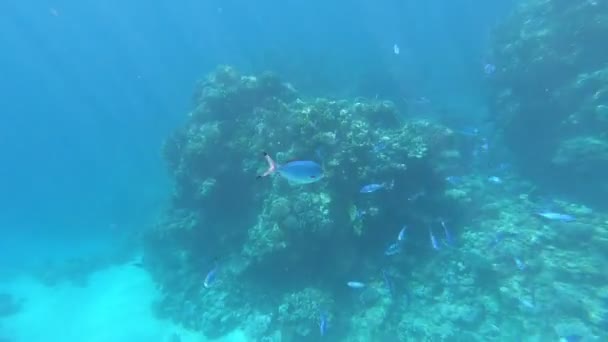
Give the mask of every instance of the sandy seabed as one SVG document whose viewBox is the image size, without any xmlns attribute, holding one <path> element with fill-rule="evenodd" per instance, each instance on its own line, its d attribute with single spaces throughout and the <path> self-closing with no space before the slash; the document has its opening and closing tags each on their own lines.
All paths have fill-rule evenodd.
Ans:
<svg viewBox="0 0 608 342">
<path fill-rule="evenodd" d="M 199 334 L 184 329 L 168 321 L 160 320 L 152 315 L 151 306 L 158 294 L 153 282 L 145 270 L 129 265 L 121 265 L 112 267 L 92 274 L 86 287 L 78 287 L 65 283 L 52 287 L 47 287 L 30 277 L 22 276 L 0 282 L 0 293 L 5 292 L 24 300 L 23 308 L 17 314 L 0 319 L 0 341 L 21 342 L 55 341 L 70 342 L 108 342 L 171 341 L 171 335 L 178 334 L 181 342 L 201 341 L 210 341 Z M 244 341 L 238 331 L 217 341 L 229 342 Z"/>
</svg>

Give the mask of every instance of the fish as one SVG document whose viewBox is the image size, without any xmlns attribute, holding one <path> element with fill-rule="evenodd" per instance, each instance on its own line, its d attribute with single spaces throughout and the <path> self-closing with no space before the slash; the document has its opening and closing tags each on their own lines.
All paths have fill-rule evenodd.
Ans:
<svg viewBox="0 0 608 342">
<path fill-rule="evenodd" d="M 483 152 L 487 152 L 489 149 L 489 144 L 486 138 L 482 138 L 482 145 L 481 143 L 480 148 Z"/>
<path fill-rule="evenodd" d="M 216 279 L 217 273 L 217 266 L 214 266 L 207 274 L 204 280 L 203 284 L 205 288 L 210 288 L 214 283 Z"/>
<path fill-rule="evenodd" d="M 264 157 L 268 163 L 269 167 L 267 171 L 262 174 L 257 176 L 258 179 L 276 173 L 288 180 L 290 184 L 308 184 L 316 182 L 320 180 L 324 177 L 324 173 L 322 167 L 316 162 L 308 160 L 295 160 L 282 165 L 277 164 L 266 152 L 262 152 Z"/>
<path fill-rule="evenodd" d="M 322 336 L 322 337 L 326 334 L 328 327 L 328 321 L 326 313 L 321 312 L 319 316 L 319 326 L 320 336 Z"/>
<path fill-rule="evenodd" d="M 456 176 L 448 176 L 444 179 L 449 183 L 453 185 L 456 185 L 462 182 L 462 177 Z"/>
<path fill-rule="evenodd" d="M 572 334 L 574 335 L 569 335 L 564 337 L 564 340 L 567 342 L 578 342 L 583 340 L 583 337 L 580 335 Z"/>
<path fill-rule="evenodd" d="M 429 233 L 431 244 L 433 248 L 433 249 L 437 250 L 441 249 L 440 248 L 434 235 L 433 234 L 432 230 L 429 227 Z"/>
<path fill-rule="evenodd" d="M 394 289 L 393 284 L 387 271 L 383 269 L 382 272 L 385 285 L 387 288 L 392 298 L 394 295 Z"/>
<path fill-rule="evenodd" d="M 350 281 L 346 283 L 347 286 L 351 288 L 358 289 L 364 288 L 366 285 L 364 283 L 357 281 Z"/>
<path fill-rule="evenodd" d="M 360 189 L 360 193 L 372 193 L 381 189 L 391 190 L 394 185 L 394 181 L 391 181 L 391 183 L 380 183 L 382 184 L 374 183 L 365 185 Z"/>
<path fill-rule="evenodd" d="M 490 241 L 487 246 L 491 249 L 493 249 L 503 240 L 504 236 L 503 232 L 499 232 L 494 235 L 494 236 Z"/>
<path fill-rule="evenodd" d="M 401 252 L 401 244 L 399 243 L 394 243 L 390 245 L 387 248 L 384 253 L 386 256 L 390 256 L 398 254 Z"/>
<path fill-rule="evenodd" d="M 362 219 L 367 213 L 367 211 L 363 209 L 357 209 L 356 212 L 356 216 L 358 219 Z"/>
<path fill-rule="evenodd" d="M 575 217 L 571 216 L 571 215 L 553 212 L 538 212 L 537 215 L 550 220 L 557 221 L 566 222 L 570 222 L 575 220 Z"/>
<path fill-rule="evenodd" d="M 402 243 L 403 242 L 405 241 L 406 237 L 406 232 L 407 226 L 404 225 L 400 231 L 397 237 L 397 241 Z"/>
<path fill-rule="evenodd" d="M 497 184 L 502 184 L 503 182 L 501 178 L 496 176 L 491 176 L 487 179 L 492 183 Z"/>
<path fill-rule="evenodd" d="M 426 195 L 426 191 L 422 190 L 413 194 L 406 199 L 409 201 L 415 201 L 420 198 Z"/>
<path fill-rule="evenodd" d="M 488 63 L 484 65 L 484 72 L 486 75 L 490 75 L 494 73 L 496 70 L 496 66 L 494 64 Z"/>
<path fill-rule="evenodd" d="M 529 300 L 525 298 L 518 298 L 519 305 L 520 309 L 525 311 L 534 310 L 536 307 L 533 301 L 533 297 L 532 300 Z"/>
<path fill-rule="evenodd" d="M 321 161 L 323 161 L 325 156 L 324 149 L 322 147 L 318 147 L 320 148 L 315 149 L 315 154 L 317 158 Z"/>
<path fill-rule="evenodd" d="M 400 51 L 400 49 L 398 45 L 396 44 L 394 44 L 393 47 L 393 51 L 395 55 L 399 55 Z"/>
<path fill-rule="evenodd" d="M 443 228 L 445 236 L 445 240 L 448 246 L 449 244 L 449 246 L 453 245 L 453 240 L 451 235 L 444 221 L 442 220 L 440 220 L 441 225 Z"/>
<path fill-rule="evenodd" d="M 527 267 L 525 263 L 518 258 L 517 257 L 513 257 L 513 259 L 518 269 L 523 271 Z"/>
<path fill-rule="evenodd" d="M 457 130 L 455 130 L 455 132 L 465 136 L 474 137 L 474 136 L 478 136 L 480 133 L 479 129 L 474 127 L 472 128 L 465 128 Z"/>
<path fill-rule="evenodd" d="M 372 149 L 374 153 L 377 153 L 385 149 L 386 147 L 386 143 L 382 142 L 378 142 L 372 146 Z"/>
</svg>

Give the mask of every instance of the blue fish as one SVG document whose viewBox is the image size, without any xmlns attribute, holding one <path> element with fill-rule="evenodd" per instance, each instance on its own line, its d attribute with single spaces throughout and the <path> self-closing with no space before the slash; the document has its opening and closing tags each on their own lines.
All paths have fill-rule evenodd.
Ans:
<svg viewBox="0 0 608 342">
<path fill-rule="evenodd" d="M 489 149 L 489 144 L 486 138 L 482 138 L 482 144 L 480 145 L 480 149 L 485 152 L 487 152 Z"/>
<path fill-rule="evenodd" d="M 357 209 L 356 212 L 356 216 L 358 219 L 362 219 L 367 213 L 367 210 L 361 209 Z"/>
<path fill-rule="evenodd" d="M 566 222 L 570 222 L 575 220 L 576 219 L 572 216 L 567 214 L 563 214 L 554 212 L 540 212 L 536 214 L 547 219 L 557 221 Z"/>
<path fill-rule="evenodd" d="M 471 136 L 471 137 L 479 135 L 480 132 L 479 129 L 475 128 L 466 128 L 458 130 L 457 130 L 454 132 L 467 136 Z"/>
<path fill-rule="evenodd" d="M 382 272 L 385 285 L 387 288 L 391 296 L 394 296 L 394 288 L 391 280 L 389 275 L 387 271 L 383 269 Z"/>
<path fill-rule="evenodd" d="M 319 316 L 319 327 L 320 335 L 321 337 L 325 336 L 326 333 L 329 325 L 328 326 L 328 321 L 327 314 L 322 312 Z"/>
<path fill-rule="evenodd" d="M 217 266 L 214 266 L 207 274 L 204 280 L 203 284 L 205 288 L 210 288 L 215 282 L 217 274 Z"/>
<path fill-rule="evenodd" d="M 566 342 L 578 342 L 583 340 L 583 337 L 579 335 L 569 335 L 564 338 Z"/>
<path fill-rule="evenodd" d="M 258 176 L 257 178 L 265 177 L 276 172 L 282 177 L 288 180 L 292 184 L 307 184 L 316 182 L 323 178 L 324 175 L 322 167 L 316 162 L 307 160 L 299 161 L 291 161 L 283 165 L 278 165 L 265 151 L 263 154 L 269 166 L 268 170 L 263 174 Z"/>
<path fill-rule="evenodd" d="M 444 179 L 449 183 L 453 185 L 456 185 L 462 182 L 462 177 L 456 176 L 448 176 Z"/>
<path fill-rule="evenodd" d="M 315 149 L 315 154 L 317 158 L 321 161 L 325 160 L 324 159 L 324 149 L 322 147 L 318 147 L 320 148 Z"/>
<path fill-rule="evenodd" d="M 522 271 L 526 269 L 527 265 L 522 261 L 518 258 L 517 257 L 513 257 L 513 259 L 518 269 Z"/>
<path fill-rule="evenodd" d="M 406 237 L 406 232 L 407 226 L 404 225 L 400 231 L 397 237 L 397 241 L 402 243 L 403 242 L 405 241 Z"/>
<path fill-rule="evenodd" d="M 429 227 L 429 233 L 431 244 L 433 248 L 433 249 L 437 250 L 441 249 L 440 248 L 434 235 L 433 234 L 432 230 Z"/>
<path fill-rule="evenodd" d="M 384 253 L 386 256 L 390 256 L 398 254 L 401 252 L 401 244 L 399 243 L 394 243 L 390 245 L 387 248 Z"/>
<path fill-rule="evenodd" d="M 376 153 L 377 153 L 385 149 L 386 148 L 386 144 L 384 142 L 380 142 L 373 145 L 373 152 Z"/>
<path fill-rule="evenodd" d="M 413 194 L 406 199 L 409 201 L 415 201 L 420 198 L 426 195 L 426 191 L 423 190 Z"/>
<path fill-rule="evenodd" d="M 360 193 L 372 193 L 381 189 L 385 189 L 390 190 L 394 186 L 394 182 L 393 180 L 390 184 L 384 183 L 380 183 L 382 184 L 374 183 L 363 186 L 360 190 Z"/>
<path fill-rule="evenodd" d="M 349 281 L 348 283 L 347 281 L 347 286 L 351 288 L 358 289 L 364 288 L 365 286 L 365 284 L 361 282 L 357 281 Z"/>
<path fill-rule="evenodd" d="M 440 222 L 443 228 L 445 236 L 445 240 L 448 246 L 449 244 L 449 246 L 453 245 L 453 241 L 452 236 L 449 231 L 444 221 L 442 220 L 440 220 Z"/>
<path fill-rule="evenodd" d="M 503 181 L 500 177 L 494 176 L 490 176 L 489 178 L 488 176 L 488 181 L 495 184 L 502 184 L 503 182 Z"/>
<path fill-rule="evenodd" d="M 496 70 L 496 66 L 494 64 L 488 63 L 484 65 L 484 72 L 486 75 L 490 75 L 494 73 Z"/>
<path fill-rule="evenodd" d="M 488 248 L 489 247 L 492 249 L 496 247 L 503 239 L 504 238 L 504 234 L 501 232 L 499 232 L 495 234 L 495 235 L 492 239 L 488 244 Z"/>
</svg>

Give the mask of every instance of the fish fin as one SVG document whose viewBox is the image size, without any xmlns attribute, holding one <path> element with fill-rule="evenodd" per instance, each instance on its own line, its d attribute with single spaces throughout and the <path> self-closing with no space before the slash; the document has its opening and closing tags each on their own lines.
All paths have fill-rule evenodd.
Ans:
<svg viewBox="0 0 608 342">
<path fill-rule="evenodd" d="M 259 175 L 255 178 L 259 179 L 263 177 L 265 177 L 273 173 L 277 170 L 277 165 L 274 161 L 269 155 L 268 153 L 264 151 L 263 154 L 263 155 L 267 162 L 269 166 L 269 168 L 261 175 Z"/>
</svg>

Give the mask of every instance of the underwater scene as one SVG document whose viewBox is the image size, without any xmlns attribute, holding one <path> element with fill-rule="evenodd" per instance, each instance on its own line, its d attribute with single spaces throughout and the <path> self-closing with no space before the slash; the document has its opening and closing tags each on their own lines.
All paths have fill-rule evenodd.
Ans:
<svg viewBox="0 0 608 342">
<path fill-rule="evenodd" d="M 402 0 L 270 1 L 215 0 L 167 2 L 10 0 L 0 4 L 4 19 L 0 21 L 0 109 L 0 189 L 0 342 L 60 341 L 65 342 L 293 342 L 318 341 L 373 342 L 424 341 L 608 341 L 608 0 Z"/>
</svg>

